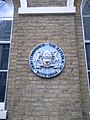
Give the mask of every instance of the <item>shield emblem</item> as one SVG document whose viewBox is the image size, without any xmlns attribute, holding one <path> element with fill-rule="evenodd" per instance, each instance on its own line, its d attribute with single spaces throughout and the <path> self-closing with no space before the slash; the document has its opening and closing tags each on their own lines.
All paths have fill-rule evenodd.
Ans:
<svg viewBox="0 0 90 120">
<path fill-rule="evenodd" d="M 42 61 L 44 65 L 44 67 L 50 67 L 52 57 L 51 53 L 47 50 L 43 53 L 42 57 Z"/>
</svg>

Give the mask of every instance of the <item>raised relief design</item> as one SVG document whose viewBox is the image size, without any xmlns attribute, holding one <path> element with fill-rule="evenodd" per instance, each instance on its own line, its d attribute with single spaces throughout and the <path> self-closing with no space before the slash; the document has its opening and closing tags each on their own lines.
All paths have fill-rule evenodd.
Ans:
<svg viewBox="0 0 90 120">
<path fill-rule="evenodd" d="M 40 68 L 43 67 L 47 68 L 51 67 L 58 68 L 60 67 L 60 60 L 58 59 L 58 55 L 57 51 L 51 52 L 50 52 L 47 50 L 45 51 L 42 53 L 43 52 L 38 52 L 37 50 L 36 55 L 35 63 L 36 67 L 36 68 Z"/>
<path fill-rule="evenodd" d="M 33 72 L 42 77 L 48 78 L 53 77 L 59 74 L 63 69 L 65 65 L 65 57 L 63 51 L 60 49 L 62 48 L 60 48 L 54 44 L 50 43 L 45 43 L 41 44 L 35 47 L 30 54 L 29 60 L 29 64 L 30 66 L 33 71 Z"/>
</svg>

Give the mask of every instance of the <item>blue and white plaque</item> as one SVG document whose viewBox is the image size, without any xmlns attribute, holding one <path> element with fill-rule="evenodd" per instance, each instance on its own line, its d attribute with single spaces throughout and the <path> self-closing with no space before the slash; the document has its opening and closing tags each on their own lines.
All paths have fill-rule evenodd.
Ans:
<svg viewBox="0 0 90 120">
<path fill-rule="evenodd" d="M 29 64 L 33 72 L 37 74 L 37 75 L 41 77 L 48 78 L 54 77 L 60 73 L 61 73 L 64 68 L 65 64 L 65 56 L 61 48 L 58 46 L 54 44 L 50 43 L 43 43 L 39 45 L 34 48 L 31 52 L 29 58 Z"/>
</svg>

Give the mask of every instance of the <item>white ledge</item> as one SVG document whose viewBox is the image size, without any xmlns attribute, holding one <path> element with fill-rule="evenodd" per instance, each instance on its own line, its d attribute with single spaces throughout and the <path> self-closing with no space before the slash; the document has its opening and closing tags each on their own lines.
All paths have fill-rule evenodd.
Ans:
<svg viewBox="0 0 90 120">
<path fill-rule="evenodd" d="M 7 117 L 7 111 L 5 110 L 1 111 L 0 112 L 0 119 L 4 119 L 5 120 Z"/>
<path fill-rule="evenodd" d="M 7 118 L 7 111 L 5 109 L 5 102 L 0 102 L 0 120 L 2 119 L 2 120 Z"/>
<path fill-rule="evenodd" d="M 72 6 L 68 7 L 67 6 L 65 7 L 20 7 L 18 11 L 18 14 L 57 14 L 70 13 L 75 13 L 76 12 L 76 8 L 74 7 L 70 7 Z"/>
</svg>

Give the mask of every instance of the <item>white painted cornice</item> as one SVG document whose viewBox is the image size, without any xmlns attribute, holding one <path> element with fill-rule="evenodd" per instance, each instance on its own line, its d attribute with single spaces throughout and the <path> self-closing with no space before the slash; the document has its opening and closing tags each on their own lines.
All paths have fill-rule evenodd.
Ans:
<svg viewBox="0 0 90 120">
<path fill-rule="evenodd" d="M 67 0 L 67 6 L 70 7 L 74 7 L 74 0 Z"/>
<path fill-rule="evenodd" d="M 69 13 L 75 13 L 76 11 L 76 9 L 74 5 L 74 0 L 67 0 L 67 6 L 59 7 L 27 7 L 27 0 L 20 0 L 21 6 L 18 10 L 18 14 L 56 14 L 67 13 L 71 14 Z"/>
</svg>

